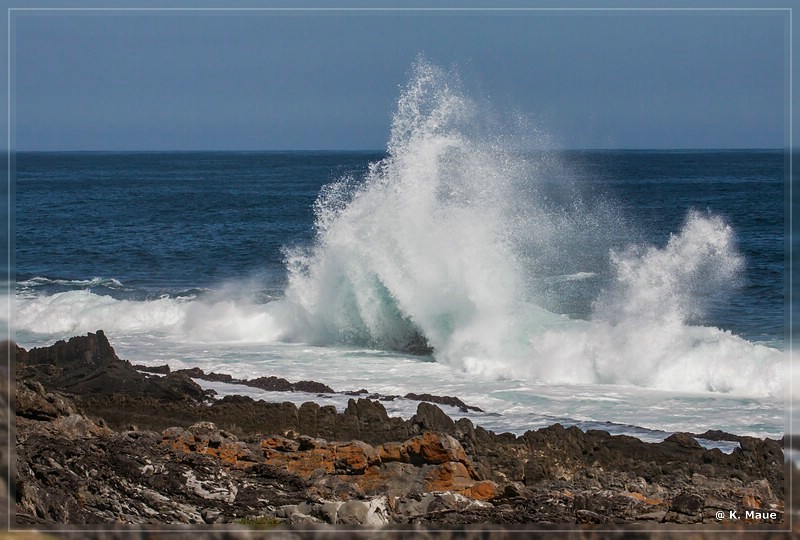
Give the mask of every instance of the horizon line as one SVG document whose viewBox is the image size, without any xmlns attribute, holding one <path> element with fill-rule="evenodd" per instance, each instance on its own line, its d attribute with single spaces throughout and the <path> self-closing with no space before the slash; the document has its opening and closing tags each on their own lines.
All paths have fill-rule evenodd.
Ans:
<svg viewBox="0 0 800 540">
<path fill-rule="evenodd" d="M 344 149 L 335 148 L 255 149 L 164 149 L 22 149 L 14 150 L 0 148 L 0 152 L 7 154 L 36 153 L 182 153 L 299 153 L 303 152 L 332 153 L 387 153 L 387 148 L 366 148 Z M 575 147 L 519 149 L 519 151 L 754 151 L 800 151 L 800 147 L 793 148 L 785 147 L 778 147 L 743 146 L 739 147 Z"/>
</svg>

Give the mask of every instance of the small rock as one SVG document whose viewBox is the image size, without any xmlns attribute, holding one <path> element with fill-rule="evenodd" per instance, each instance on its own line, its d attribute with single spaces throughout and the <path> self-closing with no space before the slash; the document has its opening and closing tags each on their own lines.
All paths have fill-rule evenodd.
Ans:
<svg viewBox="0 0 800 540">
<path fill-rule="evenodd" d="M 696 494 L 688 492 L 683 492 L 673 498 L 670 508 L 670 511 L 672 511 L 687 515 L 695 515 L 703 509 L 704 505 L 704 499 L 700 496 Z"/>
</svg>

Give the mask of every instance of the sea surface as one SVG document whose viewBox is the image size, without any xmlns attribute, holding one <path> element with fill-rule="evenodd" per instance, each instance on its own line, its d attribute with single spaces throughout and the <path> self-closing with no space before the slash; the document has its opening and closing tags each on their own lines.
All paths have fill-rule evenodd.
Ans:
<svg viewBox="0 0 800 540">
<path fill-rule="evenodd" d="M 1 321 L 21 346 L 33 347 L 103 328 L 120 357 L 142 364 L 194 367 L 250 378 L 267 375 L 321 381 L 338 391 L 362 389 L 400 397 L 410 392 L 457 396 L 484 413 L 452 413 L 494 430 L 520 433 L 557 422 L 660 440 L 675 431 L 724 430 L 739 434 L 780 437 L 786 429 L 787 362 L 784 198 L 787 167 L 783 150 L 689 151 L 532 150 L 520 148 L 500 131 L 487 131 L 478 106 L 450 86 L 436 67 L 420 64 L 399 99 L 386 149 L 360 152 L 20 152 L 15 155 L 15 289 L 11 314 Z M 347 397 L 276 393 L 202 382 L 217 391 L 299 403 L 312 398 L 344 408 Z M 417 402 L 399 399 L 383 402 L 390 414 L 411 417 Z"/>
</svg>

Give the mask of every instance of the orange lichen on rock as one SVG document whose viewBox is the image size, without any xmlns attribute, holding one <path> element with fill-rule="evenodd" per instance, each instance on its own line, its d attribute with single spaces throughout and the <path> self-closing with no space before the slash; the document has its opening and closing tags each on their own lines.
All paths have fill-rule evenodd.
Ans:
<svg viewBox="0 0 800 540">
<path fill-rule="evenodd" d="M 265 463 L 285 469 L 292 473 L 307 479 L 316 471 L 320 469 L 329 474 L 334 473 L 335 469 L 331 451 L 327 448 L 314 448 L 316 449 L 294 452 L 265 452 Z"/>
<path fill-rule="evenodd" d="M 451 436 L 444 434 L 433 432 L 427 432 L 403 443 L 401 450 L 401 454 L 406 453 L 410 462 L 418 461 L 422 463 L 435 464 L 440 464 L 450 462 L 460 462 L 465 464 L 469 461 L 460 443 Z"/>
<path fill-rule="evenodd" d="M 197 453 L 213 456 L 221 460 L 225 465 L 233 467 L 247 467 L 252 465 L 256 462 L 255 457 L 245 444 L 238 441 L 231 435 L 223 435 L 219 432 L 214 424 L 201 422 L 194 425 L 187 430 L 176 427 L 168 428 L 162 432 L 162 444 L 169 446 L 172 450 L 184 453 Z"/>
<path fill-rule="evenodd" d="M 425 477 L 425 491 L 438 492 L 444 491 L 455 492 L 474 499 L 483 500 L 489 499 L 495 496 L 497 492 L 497 485 L 490 481 L 476 481 L 466 466 L 460 462 L 448 462 L 434 466 Z"/>
<path fill-rule="evenodd" d="M 638 492 L 623 492 L 622 495 L 642 502 L 646 500 L 646 497 L 642 494 Z"/>
<path fill-rule="evenodd" d="M 363 474 L 367 468 L 380 463 L 380 457 L 375 448 L 363 442 L 355 441 L 342 444 L 328 443 L 320 439 L 314 439 L 307 437 L 301 437 L 299 442 L 287 440 L 280 437 L 273 437 L 262 441 L 260 446 L 267 464 L 285 468 L 289 471 L 304 478 L 308 478 L 316 471 L 321 469 L 327 473 L 350 475 Z"/>
<path fill-rule="evenodd" d="M 493 482 L 487 480 L 485 481 L 480 481 L 473 484 L 472 486 L 465 488 L 462 494 L 468 497 L 478 500 L 488 500 L 494 498 L 497 494 L 498 485 Z"/>
<path fill-rule="evenodd" d="M 471 476 L 464 464 L 457 462 L 447 462 L 434 467 L 425 477 L 425 487 L 426 491 L 455 491 L 461 493 L 467 488 L 475 484 L 475 480 Z"/>
<path fill-rule="evenodd" d="M 377 452 L 382 463 L 393 462 L 408 462 L 408 456 L 405 452 L 403 443 L 389 442 L 377 447 Z"/>
<path fill-rule="evenodd" d="M 746 494 L 741 500 L 742 505 L 746 508 L 750 508 L 761 509 L 761 503 L 756 497 L 751 494 Z"/>
<path fill-rule="evenodd" d="M 375 447 L 360 441 L 353 441 L 345 443 L 329 443 L 320 439 L 301 437 L 296 441 L 279 437 L 271 437 L 261 441 L 260 447 L 266 463 L 283 468 L 306 479 L 320 471 L 335 475 L 339 481 L 352 483 L 368 493 L 390 493 L 403 494 L 413 491 L 453 491 L 469 497 L 484 500 L 496 496 L 497 486 L 492 482 L 482 481 L 460 443 L 449 435 L 433 432 L 427 432 L 401 443 L 391 442 Z"/>
<path fill-rule="evenodd" d="M 380 456 L 377 450 L 368 444 L 358 441 L 354 441 L 343 445 L 332 445 L 334 465 L 337 474 L 364 474 L 368 467 L 380 464 L 381 460 Z"/>
</svg>

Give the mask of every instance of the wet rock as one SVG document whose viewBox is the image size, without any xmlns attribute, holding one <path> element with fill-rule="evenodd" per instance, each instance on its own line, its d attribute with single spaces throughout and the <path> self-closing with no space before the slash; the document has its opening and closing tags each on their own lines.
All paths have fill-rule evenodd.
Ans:
<svg viewBox="0 0 800 540">
<path fill-rule="evenodd" d="M 167 374 L 171 371 L 168 365 L 155 366 L 133 365 L 133 367 L 139 371 L 142 371 L 148 373 L 163 374 Z"/>
<path fill-rule="evenodd" d="M 664 442 L 674 444 L 683 447 L 688 448 L 701 449 L 702 447 L 690 434 L 678 432 L 673 434 L 666 438 Z"/>
<path fill-rule="evenodd" d="M 214 382 L 235 383 L 240 382 L 228 374 L 221 374 L 213 372 L 207 374 L 200 368 L 196 367 L 192 368 L 176 370 L 175 373 L 181 373 L 191 378 L 204 380 Z"/>
<path fill-rule="evenodd" d="M 300 391 L 309 393 L 328 394 L 335 393 L 333 389 L 326 385 L 322 383 L 314 381 L 307 381 L 303 380 L 292 384 L 292 391 Z"/>
<path fill-rule="evenodd" d="M 736 435 L 719 430 L 708 430 L 701 434 L 692 434 L 693 437 L 713 441 L 725 441 L 738 442 L 741 437 Z"/>
<path fill-rule="evenodd" d="M 480 408 L 472 406 L 466 405 L 463 401 L 456 397 L 448 396 L 437 396 L 429 394 L 421 394 L 409 393 L 404 396 L 407 399 L 422 401 L 455 407 L 459 409 L 463 412 L 475 411 L 478 412 L 484 412 Z"/>
<path fill-rule="evenodd" d="M 293 387 L 289 381 L 285 379 L 272 376 L 267 377 L 260 377 L 242 382 L 245 385 L 269 391 L 280 391 L 287 392 L 292 391 Z"/>
<path fill-rule="evenodd" d="M 427 339 L 421 332 L 414 332 L 413 335 L 404 342 L 399 344 L 393 348 L 399 352 L 419 356 L 430 356 L 434 351 Z"/>
<path fill-rule="evenodd" d="M 332 389 L 326 385 L 313 381 L 300 381 L 296 383 L 292 383 L 282 378 L 271 376 L 267 377 L 261 377 L 254 379 L 237 381 L 236 383 L 269 391 L 281 391 L 288 392 L 301 391 L 313 393 L 335 393 Z"/>
</svg>

